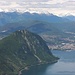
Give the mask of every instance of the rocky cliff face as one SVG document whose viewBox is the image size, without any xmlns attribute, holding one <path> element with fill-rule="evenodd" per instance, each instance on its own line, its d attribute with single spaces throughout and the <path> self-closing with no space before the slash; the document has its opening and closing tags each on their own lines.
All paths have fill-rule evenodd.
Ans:
<svg viewBox="0 0 75 75">
<path fill-rule="evenodd" d="M 26 66 L 40 64 L 49 62 L 50 63 L 58 59 L 54 56 L 52 54 L 47 46 L 45 42 L 40 36 L 30 32 L 26 30 L 20 30 L 18 31 L 17 31 L 5 38 L 1 40 L 0 41 L 0 74 L 4 75 L 8 74 L 9 75 L 14 75 L 18 73 L 19 71 L 20 70 Z"/>
</svg>

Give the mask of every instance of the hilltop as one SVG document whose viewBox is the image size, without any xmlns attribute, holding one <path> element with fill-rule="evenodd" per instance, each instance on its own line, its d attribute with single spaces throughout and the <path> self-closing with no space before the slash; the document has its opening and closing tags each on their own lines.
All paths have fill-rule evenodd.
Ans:
<svg viewBox="0 0 75 75">
<path fill-rule="evenodd" d="M 1 40 L 0 41 L 0 75 L 7 75 L 5 74 L 10 75 L 14 75 L 18 74 L 19 71 L 27 66 L 31 65 L 44 64 L 49 63 L 53 63 L 57 61 L 55 60 L 59 59 L 54 56 L 53 55 L 47 46 L 45 42 L 40 36 L 30 32 L 26 30 L 19 30 L 6 37 Z"/>
</svg>

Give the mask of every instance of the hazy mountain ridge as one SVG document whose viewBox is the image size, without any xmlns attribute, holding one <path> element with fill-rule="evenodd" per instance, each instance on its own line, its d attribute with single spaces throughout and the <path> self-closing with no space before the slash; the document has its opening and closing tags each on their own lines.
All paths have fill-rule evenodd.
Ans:
<svg viewBox="0 0 75 75">
<path fill-rule="evenodd" d="M 45 24 L 48 23 L 50 23 L 49 26 L 50 24 L 59 29 L 59 27 L 62 31 L 63 30 L 65 29 L 67 32 L 66 27 L 68 30 L 71 26 L 71 31 L 73 27 L 74 28 L 73 26 L 74 26 L 75 22 L 74 23 L 74 18 L 72 18 L 68 19 L 70 18 L 66 18 L 70 16 L 65 16 L 61 17 L 51 14 L 45 14 L 41 13 L 43 14 L 34 13 L 32 14 L 28 12 L 22 13 L 14 12 L 10 12 L 4 13 L 6 12 L 0 12 L 0 31 L 7 31 L 8 29 L 9 33 L 12 28 L 12 31 L 15 27 L 15 31 L 16 30 L 20 28 L 21 30 L 24 26 L 26 28 L 34 25 L 34 23 L 37 24 L 39 22 L 43 22 L 41 23 L 46 22 Z M 74 17 L 73 15 L 72 17 Z M 73 25 L 71 25 L 72 23 Z"/>
<path fill-rule="evenodd" d="M 71 15 L 65 15 L 67 16 L 62 16 L 65 18 L 75 22 L 75 16 Z"/>
<path fill-rule="evenodd" d="M 0 12 L 0 26 L 3 25 L 7 24 L 8 23 L 17 22 L 25 20 L 23 21 L 27 20 L 25 21 L 30 20 L 37 20 L 49 22 L 55 23 L 60 22 L 64 22 L 68 21 L 68 19 L 64 19 L 61 17 L 51 14 L 45 14 L 41 13 L 43 14 L 34 13 L 32 14 L 28 12 L 22 13 L 14 12 L 10 12 L 4 13 L 6 12 Z M 14 19 L 14 17 L 15 17 L 15 18 Z"/>
<path fill-rule="evenodd" d="M 3 31 L 1 32 L 5 31 L 9 31 L 9 32 L 18 30 L 19 29 L 27 28 L 32 26 L 38 24 L 38 22 L 39 22 L 43 23 L 44 21 L 45 25 L 49 23 L 49 25 L 51 25 L 58 29 L 62 30 L 63 32 L 65 28 L 66 32 L 67 31 L 66 28 L 69 29 L 71 27 L 71 31 L 72 29 L 73 28 L 75 28 L 71 26 L 73 26 L 74 26 L 75 22 L 71 20 L 68 18 L 66 18 L 66 15 L 64 19 L 64 15 L 63 17 L 61 17 L 51 14 L 45 14 L 41 13 L 43 14 L 34 13 L 32 14 L 28 12 L 22 13 L 14 12 L 10 12 L 4 13 L 6 12 L 0 12 L 0 31 Z M 74 25 L 71 25 L 72 24 Z"/>
</svg>

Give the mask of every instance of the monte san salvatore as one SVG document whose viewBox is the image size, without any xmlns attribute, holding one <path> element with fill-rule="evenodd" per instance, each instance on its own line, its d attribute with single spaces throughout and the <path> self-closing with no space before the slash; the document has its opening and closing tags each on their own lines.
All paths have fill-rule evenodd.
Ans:
<svg viewBox="0 0 75 75">
<path fill-rule="evenodd" d="M 0 41 L 0 74 L 3 75 L 14 75 L 18 74 L 20 70 L 26 68 L 24 67 L 39 65 L 44 64 L 53 63 L 57 62 L 58 58 L 54 56 L 53 55 L 47 46 L 44 40 L 38 35 L 33 33 L 26 30 L 19 30 L 6 37 L 1 40 Z"/>
</svg>

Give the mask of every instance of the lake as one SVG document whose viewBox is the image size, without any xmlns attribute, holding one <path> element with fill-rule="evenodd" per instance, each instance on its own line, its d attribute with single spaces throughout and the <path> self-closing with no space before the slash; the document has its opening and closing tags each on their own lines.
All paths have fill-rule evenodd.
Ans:
<svg viewBox="0 0 75 75">
<path fill-rule="evenodd" d="M 72 51 L 65 51 L 53 50 L 52 52 L 54 55 L 59 57 L 60 58 L 57 63 L 51 64 L 42 65 L 38 66 L 31 67 L 28 71 L 24 71 L 23 70 L 22 75 L 75 75 L 75 51 L 74 50 Z"/>
</svg>

